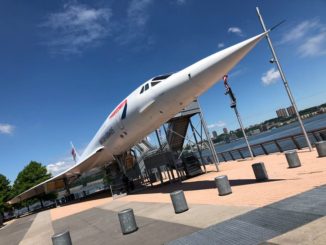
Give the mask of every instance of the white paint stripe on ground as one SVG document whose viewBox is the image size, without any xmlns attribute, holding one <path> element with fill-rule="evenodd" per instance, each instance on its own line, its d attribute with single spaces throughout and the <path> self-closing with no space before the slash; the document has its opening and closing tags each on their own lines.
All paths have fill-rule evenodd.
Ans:
<svg viewBox="0 0 326 245">
<path fill-rule="evenodd" d="M 38 213 L 33 222 L 31 226 L 25 235 L 23 239 L 19 244 L 22 245 L 47 245 L 47 244 L 51 245 L 52 243 L 51 238 L 54 233 L 51 220 L 50 212 L 49 210 Z"/>
</svg>

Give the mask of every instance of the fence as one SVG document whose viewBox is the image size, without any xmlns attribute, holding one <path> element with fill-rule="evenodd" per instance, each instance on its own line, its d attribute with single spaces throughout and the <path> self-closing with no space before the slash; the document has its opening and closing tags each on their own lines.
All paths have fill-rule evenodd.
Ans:
<svg viewBox="0 0 326 245">
<path fill-rule="evenodd" d="M 278 152 L 282 152 L 295 149 L 299 150 L 303 148 L 307 147 L 307 145 L 303 134 L 299 133 L 294 135 L 282 137 L 277 139 L 270 140 L 254 144 L 250 144 L 253 152 L 253 156 L 263 155 L 267 155 L 271 153 Z M 221 152 L 217 152 L 220 162 L 224 161 L 225 162 L 250 157 L 250 155 L 247 146 L 241 147 Z M 317 129 L 307 132 L 308 136 L 313 146 L 315 142 L 317 142 L 322 140 L 326 140 L 326 127 L 321 128 Z"/>
</svg>

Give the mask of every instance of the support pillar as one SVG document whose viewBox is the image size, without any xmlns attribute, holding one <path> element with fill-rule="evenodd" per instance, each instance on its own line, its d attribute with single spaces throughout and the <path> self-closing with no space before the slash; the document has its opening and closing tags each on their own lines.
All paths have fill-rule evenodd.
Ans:
<svg viewBox="0 0 326 245">
<path fill-rule="evenodd" d="M 206 167 L 204 161 L 202 154 L 202 152 L 200 148 L 199 147 L 198 141 L 196 135 L 193 124 L 192 123 L 191 119 L 189 119 L 190 124 L 192 131 L 194 137 L 198 152 L 199 153 L 203 168 L 204 168 L 205 173 L 207 173 Z"/>
<path fill-rule="evenodd" d="M 120 171 L 121 171 L 124 173 L 122 174 L 126 174 L 126 170 L 123 162 L 122 156 L 114 156 L 114 158 L 117 162 L 119 166 Z"/>
<path fill-rule="evenodd" d="M 158 131 L 156 128 L 155 132 L 159 145 L 159 146 L 162 151 L 163 149 L 160 138 L 158 132 Z"/>
<path fill-rule="evenodd" d="M 179 173 L 178 169 L 174 156 L 172 156 L 172 160 L 177 174 L 178 180 L 182 181 L 182 179 Z M 165 133 L 167 145 L 170 151 L 171 151 L 171 150 L 168 140 L 168 136 L 167 131 L 164 124 L 163 123 L 163 128 Z M 173 170 L 171 171 L 173 178 L 174 180 Z"/>
<path fill-rule="evenodd" d="M 197 101 L 200 112 L 199 113 L 200 119 L 203 126 L 204 130 L 209 146 L 210 150 L 212 154 L 213 158 L 216 168 L 217 171 L 219 171 L 218 165 L 219 163 L 219 161 L 215 148 L 211 139 L 210 136 L 206 122 L 204 119 L 203 113 L 199 103 L 198 99 L 197 97 Z"/>
<path fill-rule="evenodd" d="M 68 179 L 66 177 L 62 180 L 64 180 L 64 188 L 66 191 L 67 195 L 69 195 L 69 197 L 71 193 L 69 187 L 68 183 Z"/>
<path fill-rule="evenodd" d="M 44 206 L 42 198 L 39 198 L 39 200 L 42 208 L 43 210 Z"/>
</svg>

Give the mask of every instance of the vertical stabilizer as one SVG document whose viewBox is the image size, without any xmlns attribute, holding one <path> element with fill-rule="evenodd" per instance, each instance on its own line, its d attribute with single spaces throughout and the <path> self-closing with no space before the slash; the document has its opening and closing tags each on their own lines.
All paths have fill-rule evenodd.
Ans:
<svg viewBox="0 0 326 245">
<path fill-rule="evenodd" d="M 72 156 L 75 162 L 79 162 L 78 161 L 80 158 L 80 156 L 76 150 L 72 142 L 70 142 L 72 148 L 71 153 Z"/>
</svg>

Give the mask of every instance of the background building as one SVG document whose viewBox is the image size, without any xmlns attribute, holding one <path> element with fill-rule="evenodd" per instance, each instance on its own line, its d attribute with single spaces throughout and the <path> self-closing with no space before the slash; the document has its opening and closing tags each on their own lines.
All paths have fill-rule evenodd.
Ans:
<svg viewBox="0 0 326 245">
<path fill-rule="evenodd" d="M 228 134 L 228 129 L 227 128 L 223 128 L 223 132 L 224 134 Z"/>
<path fill-rule="evenodd" d="M 287 108 L 287 112 L 289 116 L 291 116 L 296 114 L 295 111 L 294 107 L 292 106 L 288 107 Z"/>
<path fill-rule="evenodd" d="M 216 131 L 212 131 L 213 138 L 216 139 L 218 136 Z"/>
<path fill-rule="evenodd" d="M 284 108 L 282 108 L 278 110 L 277 109 L 276 113 L 278 117 L 288 117 L 288 114 L 286 109 Z"/>
</svg>

